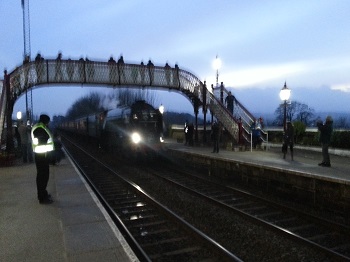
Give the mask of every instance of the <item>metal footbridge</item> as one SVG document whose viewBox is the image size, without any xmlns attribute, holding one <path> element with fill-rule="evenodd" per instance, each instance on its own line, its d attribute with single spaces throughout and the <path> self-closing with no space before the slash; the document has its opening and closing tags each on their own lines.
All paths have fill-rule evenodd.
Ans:
<svg viewBox="0 0 350 262">
<path fill-rule="evenodd" d="M 242 138 L 249 139 L 249 128 L 251 124 L 255 119 L 246 108 L 235 99 L 234 106 L 234 113 L 229 112 L 224 105 L 223 100 L 223 95 L 228 92 L 223 86 L 216 88 L 207 88 L 206 84 L 193 74 L 185 70 L 180 69 L 177 65 L 175 67 L 165 66 L 154 66 L 150 61 L 147 65 L 141 64 L 122 63 L 112 60 L 105 62 L 84 60 L 45 59 L 41 58 L 34 61 L 26 62 L 16 68 L 11 72 L 4 71 L 4 80 L 0 81 L 0 88 L 1 92 L 0 103 L 0 133 L 2 134 L 6 126 L 12 126 L 12 116 L 14 104 L 19 97 L 32 89 L 45 85 L 82 85 L 103 86 L 113 88 L 121 87 L 142 88 L 147 87 L 155 89 L 162 89 L 179 92 L 189 99 L 194 108 L 195 118 L 195 127 L 197 132 L 198 130 L 197 118 L 200 106 L 202 108 L 204 116 L 204 122 L 206 122 L 206 116 L 208 109 L 212 115 L 214 115 L 223 126 L 232 136 L 234 142 L 238 143 Z M 7 128 L 6 133 L 7 137 L 12 137 L 12 130 Z M 198 131 L 196 134 L 195 140 L 198 141 Z M 218 89 L 220 90 L 217 96 Z"/>
</svg>

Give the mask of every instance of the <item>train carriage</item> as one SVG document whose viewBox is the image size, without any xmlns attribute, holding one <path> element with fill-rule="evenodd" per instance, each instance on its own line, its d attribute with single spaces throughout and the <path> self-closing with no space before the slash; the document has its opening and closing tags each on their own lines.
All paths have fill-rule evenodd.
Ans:
<svg viewBox="0 0 350 262">
<path fill-rule="evenodd" d="M 74 120 L 74 124 L 70 122 L 61 124 L 61 129 L 80 135 L 84 135 L 99 142 L 100 147 L 108 151 L 118 151 L 127 153 L 148 154 L 158 153 L 162 150 L 163 134 L 163 120 L 162 115 L 159 110 L 142 100 L 143 101 L 137 101 L 130 106 L 124 106 L 91 115 Z"/>
</svg>

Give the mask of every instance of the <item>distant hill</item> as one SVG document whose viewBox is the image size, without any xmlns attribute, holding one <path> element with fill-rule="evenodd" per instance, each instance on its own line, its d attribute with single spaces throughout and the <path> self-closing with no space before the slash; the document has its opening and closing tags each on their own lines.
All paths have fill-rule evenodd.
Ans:
<svg viewBox="0 0 350 262">
<path fill-rule="evenodd" d="M 315 119 L 318 118 L 325 120 L 325 119 L 329 114 L 333 119 L 334 123 L 336 124 L 340 122 L 344 122 L 343 120 L 345 120 L 345 126 L 343 127 L 350 127 L 350 114 L 345 112 L 315 112 L 314 117 L 315 115 Z M 260 113 L 252 112 L 253 115 L 257 117 L 257 118 L 262 117 L 264 120 L 265 125 L 272 125 L 270 124 L 274 121 L 275 117 L 274 113 Z"/>
<path fill-rule="evenodd" d="M 170 124 L 174 124 L 183 125 L 186 121 L 195 123 L 195 118 L 193 114 L 186 113 L 170 112 L 165 112 L 164 115 L 164 120 L 166 125 Z M 315 114 L 315 118 L 320 118 L 324 120 L 328 115 L 331 115 L 335 123 L 335 124 L 341 120 L 339 119 L 345 119 L 345 122 L 346 126 L 344 127 L 350 127 L 350 114 L 349 114 L 345 112 L 340 113 L 338 112 L 316 112 Z M 270 126 L 275 119 L 275 117 L 274 113 L 261 113 L 252 112 L 253 116 L 258 117 L 256 118 L 262 117 L 264 121 L 265 125 Z M 202 116 L 198 116 L 198 124 L 203 124 L 203 118 Z M 210 122 L 211 118 L 211 114 L 207 114 L 207 122 Z"/>
</svg>

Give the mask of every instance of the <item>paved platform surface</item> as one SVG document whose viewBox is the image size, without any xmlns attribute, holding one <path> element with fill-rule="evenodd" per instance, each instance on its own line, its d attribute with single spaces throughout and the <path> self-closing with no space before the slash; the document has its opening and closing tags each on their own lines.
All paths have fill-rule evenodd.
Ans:
<svg viewBox="0 0 350 262">
<path fill-rule="evenodd" d="M 55 201 L 52 205 L 40 205 L 36 197 L 36 186 L 35 182 L 36 172 L 35 164 L 21 164 L 19 159 L 12 167 L 0 167 L 0 261 L 118 261 L 137 261 L 137 259 L 117 229 L 113 224 L 97 199 L 75 170 L 69 159 L 65 158 L 58 166 L 50 166 L 50 179 L 48 189 Z M 251 164 L 283 169 L 288 171 L 335 181 L 339 183 L 350 184 L 350 157 L 331 155 L 331 168 L 317 166 L 322 158 L 320 152 L 307 151 L 295 148 L 294 161 L 291 161 L 289 153 L 284 160 L 279 146 L 266 151 L 259 150 L 249 151 L 231 151 L 221 149 L 219 153 L 211 153 L 212 147 L 190 147 L 169 139 L 165 146 L 174 150 L 186 151 L 195 154 L 201 154 L 215 158 L 246 162 Z"/>
<path fill-rule="evenodd" d="M 0 168 L 0 261 L 8 262 L 15 261 L 95 261 L 138 261 L 133 253 L 116 227 L 112 224 L 100 203 L 72 166 L 68 158 L 64 158 L 58 166 L 50 166 L 50 177 L 48 189 L 55 202 L 49 205 L 39 205 L 36 194 L 36 169 L 35 164 L 21 164 L 16 162 L 16 166 Z"/>
<path fill-rule="evenodd" d="M 271 167 L 288 171 L 288 172 L 299 173 L 305 176 L 318 177 L 316 178 L 350 185 L 350 157 L 343 155 L 348 152 L 340 152 L 341 155 L 335 154 L 330 154 L 331 163 L 331 167 L 323 167 L 318 165 L 322 160 L 322 154 L 313 148 L 312 150 L 306 150 L 306 148 L 300 147 L 294 148 L 294 161 L 291 160 L 289 149 L 285 159 L 283 159 L 283 155 L 281 149 L 281 145 L 273 145 L 267 150 L 260 150 L 256 149 L 244 151 L 236 151 L 220 149 L 219 153 L 212 153 L 212 147 L 196 147 L 186 146 L 182 143 L 178 143 L 175 140 L 168 142 L 167 147 L 171 149 L 209 156 L 214 158 L 218 158 L 243 162 L 261 166 Z"/>
</svg>

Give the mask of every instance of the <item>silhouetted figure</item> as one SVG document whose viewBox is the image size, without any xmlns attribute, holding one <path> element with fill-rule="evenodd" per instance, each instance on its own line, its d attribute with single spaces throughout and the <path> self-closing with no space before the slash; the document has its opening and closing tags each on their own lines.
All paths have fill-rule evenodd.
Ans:
<svg viewBox="0 0 350 262">
<path fill-rule="evenodd" d="M 284 135 L 284 142 L 282 147 L 283 155 L 284 160 L 287 154 L 288 146 L 290 147 L 291 159 L 292 161 L 293 159 L 293 155 L 294 137 L 294 128 L 293 124 L 289 121 L 288 120 L 286 131 Z"/>
<path fill-rule="evenodd" d="M 115 85 L 117 84 L 117 66 L 116 62 L 112 56 L 111 56 L 109 60 L 108 59 L 109 75 L 109 79 L 112 84 Z"/>
<path fill-rule="evenodd" d="M 189 134 L 188 136 L 189 130 L 189 125 L 187 119 L 185 122 L 184 129 L 185 141 L 185 145 L 189 145 Z"/>
<path fill-rule="evenodd" d="M 261 127 L 258 121 L 256 119 L 251 125 L 250 129 L 251 129 L 252 134 L 252 138 L 253 148 L 256 148 L 257 145 L 260 145 Z"/>
<path fill-rule="evenodd" d="M 225 101 L 227 108 L 233 116 L 234 105 L 234 101 L 235 99 L 231 92 L 232 91 L 230 91 L 225 99 Z"/>
<path fill-rule="evenodd" d="M 173 84 L 174 86 L 179 88 L 180 87 L 179 76 L 179 68 L 177 64 L 175 64 L 175 72 L 173 74 Z"/>
<path fill-rule="evenodd" d="M 258 121 L 260 124 L 261 129 L 265 128 L 264 127 L 264 121 L 262 117 L 261 116 L 258 120 Z"/>
<path fill-rule="evenodd" d="M 74 65 L 75 65 L 73 61 L 69 58 L 67 62 L 67 69 L 66 67 L 68 77 L 70 82 L 71 81 L 73 80 L 74 70 Z"/>
<path fill-rule="evenodd" d="M 219 148 L 220 132 L 220 127 L 217 121 L 214 121 L 211 128 L 211 138 L 213 142 L 214 145 L 212 153 L 219 153 Z"/>
<path fill-rule="evenodd" d="M 239 132 L 239 143 L 241 146 L 244 142 L 243 131 L 243 126 L 242 119 L 240 116 L 238 120 Z"/>
<path fill-rule="evenodd" d="M 40 55 L 42 54 L 38 53 L 35 58 L 35 66 L 36 70 L 37 80 L 38 83 L 42 83 L 44 81 L 45 77 L 44 62 L 44 58 Z"/>
<path fill-rule="evenodd" d="M 140 73 L 141 79 L 141 83 L 144 88 L 145 85 L 145 73 L 146 69 L 144 64 L 142 60 L 141 64 Z"/>
<path fill-rule="evenodd" d="M 151 86 L 154 80 L 154 64 L 150 61 L 152 60 L 149 60 L 147 65 L 149 72 L 150 84 Z"/>
<path fill-rule="evenodd" d="M 324 124 L 320 121 L 317 122 L 317 126 L 320 133 L 319 142 L 321 143 L 322 147 L 322 153 L 323 159 L 321 163 L 319 163 L 319 166 L 330 167 L 331 167 L 330 158 L 328 149 L 331 141 L 331 138 L 333 130 L 333 120 L 331 116 L 327 116 L 326 120 Z"/>
<path fill-rule="evenodd" d="M 55 81 L 59 82 L 61 81 L 63 77 L 62 66 L 62 55 L 63 54 L 59 53 L 56 59 L 56 63 L 55 68 L 56 69 L 55 76 Z"/>
<path fill-rule="evenodd" d="M 171 77 L 171 68 L 167 62 L 164 69 L 165 69 L 165 74 L 167 85 L 170 85 Z"/>
<path fill-rule="evenodd" d="M 86 81 L 85 66 L 85 62 L 83 58 L 80 58 L 79 61 L 78 68 L 79 76 L 81 80 L 81 82 L 85 83 Z"/>
<path fill-rule="evenodd" d="M 88 81 L 92 82 L 94 81 L 94 77 L 95 73 L 94 63 L 92 62 L 87 58 L 86 59 L 86 67 L 87 77 Z"/>
<path fill-rule="evenodd" d="M 125 76 L 125 64 L 123 58 L 123 56 L 120 56 L 119 60 L 118 58 L 117 66 L 118 64 L 119 80 L 120 84 L 124 83 L 126 79 Z"/>
</svg>

